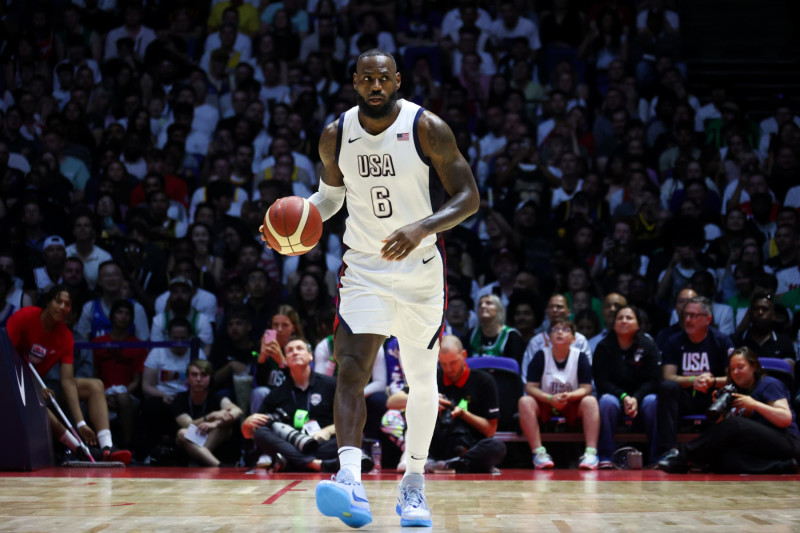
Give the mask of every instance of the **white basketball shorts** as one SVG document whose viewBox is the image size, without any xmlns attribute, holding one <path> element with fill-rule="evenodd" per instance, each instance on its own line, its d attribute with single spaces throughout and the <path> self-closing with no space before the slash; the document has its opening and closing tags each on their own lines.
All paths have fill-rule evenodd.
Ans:
<svg viewBox="0 0 800 533">
<path fill-rule="evenodd" d="M 445 304 L 445 269 L 442 249 L 439 244 L 416 249 L 402 261 L 386 261 L 378 254 L 367 254 L 350 249 L 345 252 L 339 280 L 337 304 L 337 323 L 353 334 L 376 334 L 386 336 L 395 335 L 399 340 L 432 349 L 443 328 Z"/>
</svg>

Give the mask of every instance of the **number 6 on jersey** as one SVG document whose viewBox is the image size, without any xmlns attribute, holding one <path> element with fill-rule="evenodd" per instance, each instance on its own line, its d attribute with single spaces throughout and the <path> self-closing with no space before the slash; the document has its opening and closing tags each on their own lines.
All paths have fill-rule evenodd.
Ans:
<svg viewBox="0 0 800 533">
<path fill-rule="evenodd" d="M 379 218 L 387 218 L 392 216 L 392 207 L 390 199 L 389 201 L 390 194 L 388 189 L 384 186 L 376 186 L 371 189 L 372 202 L 374 215 Z"/>
</svg>

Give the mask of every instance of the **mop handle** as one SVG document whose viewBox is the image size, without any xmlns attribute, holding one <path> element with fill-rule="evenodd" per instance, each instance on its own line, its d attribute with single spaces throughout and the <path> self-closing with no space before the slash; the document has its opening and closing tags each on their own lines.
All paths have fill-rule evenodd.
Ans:
<svg viewBox="0 0 800 533">
<path fill-rule="evenodd" d="M 80 446 L 90 459 L 92 463 L 96 462 L 92 456 L 90 451 L 68 419 L 53 396 L 46 394 L 51 403 L 56 409 L 62 420 L 77 440 Z M 29 360 L 28 365 L 42 389 L 47 389 L 46 385 L 30 361 Z"/>
</svg>

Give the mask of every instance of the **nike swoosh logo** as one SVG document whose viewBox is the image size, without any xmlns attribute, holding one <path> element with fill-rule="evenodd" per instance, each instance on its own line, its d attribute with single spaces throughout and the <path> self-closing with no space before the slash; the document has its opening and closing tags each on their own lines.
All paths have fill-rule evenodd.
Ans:
<svg viewBox="0 0 800 533">
<path fill-rule="evenodd" d="M 348 139 L 348 143 L 352 143 L 360 139 L 362 137 L 357 137 L 359 138 L 352 139 Z"/>
<path fill-rule="evenodd" d="M 17 375 L 18 386 L 23 404 L 25 407 L 26 403 L 25 385 L 24 376 L 21 372 L 24 372 L 24 369 L 20 369 L 20 371 L 18 371 L 15 366 L 15 371 Z"/>
<path fill-rule="evenodd" d="M 353 500 L 357 502 L 368 503 L 368 500 L 360 497 L 353 491 L 352 496 L 353 496 Z"/>
<path fill-rule="evenodd" d="M 427 259 L 423 259 L 423 264 L 426 264 L 435 258 L 435 256 L 433 256 Z"/>
</svg>

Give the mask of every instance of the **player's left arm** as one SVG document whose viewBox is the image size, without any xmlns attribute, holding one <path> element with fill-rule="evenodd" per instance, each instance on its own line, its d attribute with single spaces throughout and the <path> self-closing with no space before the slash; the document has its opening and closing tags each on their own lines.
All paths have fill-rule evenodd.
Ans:
<svg viewBox="0 0 800 533">
<path fill-rule="evenodd" d="M 468 163 L 458 149 L 453 133 L 447 124 L 439 117 L 427 111 L 421 115 L 418 125 L 418 133 L 422 151 L 430 160 L 450 198 L 438 211 L 423 219 L 400 228 L 388 236 L 383 242 L 382 257 L 387 260 L 402 260 L 417 247 L 426 236 L 452 228 L 476 212 L 481 204 L 475 179 Z"/>
</svg>

